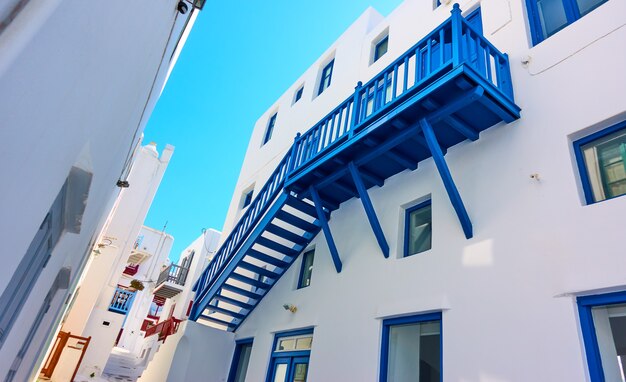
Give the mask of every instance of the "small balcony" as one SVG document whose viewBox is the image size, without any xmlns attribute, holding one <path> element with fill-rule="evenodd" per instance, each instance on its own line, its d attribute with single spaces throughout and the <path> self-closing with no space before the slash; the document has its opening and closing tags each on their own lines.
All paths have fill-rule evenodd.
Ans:
<svg viewBox="0 0 626 382">
<path fill-rule="evenodd" d="M 135 291 L 132 291 L 118 287 L 115 291 L 114 295 L 112 299 L 109 307 L 109 311 L 121 314 L 127 314 L 131 307 L 136 293 Z"/>
<path fill-rule="evenodd" d="M 186 280 L 188 272 L 188 268 L 182 267 L 175 264 L 171 264 L 160 273 L 154 293 L 154 295 L 163 298 L 171 298 L 175 296 L 183 290 Z"/>
<path fill-rule="evenodd" d="M 137 274 L 139 268 L 139 264 L 128 264 L 125 268 L 123 272 L 123 274 L 129 276 L 133 276 Z"/>
<path fill-rule="evenodd" d="M 147 326 L 145 330 L 145 338 L 149 337 L 153 335 L 158 335 L 158 340 L 164 343 L 167 337 L 176 333 L 177 333 L 179 326 L 182 321 L 174 317 L 170 317 L 170 318 L 164 321 L 152 326 Z"/>
</svg>

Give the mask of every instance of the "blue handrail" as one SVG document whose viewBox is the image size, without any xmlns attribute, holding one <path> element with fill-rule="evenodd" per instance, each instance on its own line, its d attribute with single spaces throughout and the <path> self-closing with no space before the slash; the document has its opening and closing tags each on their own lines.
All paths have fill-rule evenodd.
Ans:
<svg viewBox="0 0 626 382">
<path fill-rule="evenodd" d="M 508 56 L 497 49 L 480 33 L 475 30 L 462 16 L 459 6 L 455 3 L 450 17 L 409 49 L 364 85 L 359 82 L 352 94 L 305 133 L 296 136 L 293 144 L 261 190 L 240 219 L 194 286 L 197 301 L 203 298 L 209 286 L 221 274 L 250 232 L 283 188 L 285 180 L 314 160 L 343 142 L 353 139 L 364 127 L 438 78 L 444 73 L 462 65 L 468 65 L 480 76 L 512 101 L 513 93 Z"/>
</svg>

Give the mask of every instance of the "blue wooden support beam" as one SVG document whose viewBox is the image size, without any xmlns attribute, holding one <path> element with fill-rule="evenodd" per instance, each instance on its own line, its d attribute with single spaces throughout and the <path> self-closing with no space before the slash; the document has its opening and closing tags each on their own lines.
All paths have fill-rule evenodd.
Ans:
<svg viewBox="0 0 626 382">
<path fill-rule="evenodd" d="M 339 257 L 337 249 L 329 227 L 328 225 L 328 221 L 322 207 L 322 202 L 316 189 L 312 185 L 309 189 L 310 194 L 315 206 L 317 211 L 318 219 L 321 223 L 321 227 L 324 233 L 334 265 L 338 274 L 342 269 L 342 263 Z"/>
<path fill-rule="evenodd" d="M 419 123 L 421 127 L 432 155 L 433 159 L 444 184 L 446 190 L 459 219 L 465 235 L 468 239 L 473 237 L 473 231 L 471 221 L 460 196 L 443 155 L 441 148 L 437 140 L 431 125 L 426 119 L 421 119 Z"/>
<path fill-rule="evenodd" d="M 375 235 L 377 241 L 385 258 L 389 258 L 389 247 L 383 232 L 372 203 L 370 199 L 358 169 L 352 161 L 348 165 L 349 170 L 356 187 L 364 208 L 371 227 Z"/>
</svg>

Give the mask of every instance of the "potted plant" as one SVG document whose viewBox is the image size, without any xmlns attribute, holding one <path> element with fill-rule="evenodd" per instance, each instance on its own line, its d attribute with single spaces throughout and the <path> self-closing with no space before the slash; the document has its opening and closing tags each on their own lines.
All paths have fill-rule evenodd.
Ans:
<svg viewBox="0 0 626 382">
<path fill-rule="evenodd" d="M 140 281 L 136 279 L 133 279 L 130 283 L 130 288 L 140 291 L 144 289 L 144 284 Z"/>
</svg>

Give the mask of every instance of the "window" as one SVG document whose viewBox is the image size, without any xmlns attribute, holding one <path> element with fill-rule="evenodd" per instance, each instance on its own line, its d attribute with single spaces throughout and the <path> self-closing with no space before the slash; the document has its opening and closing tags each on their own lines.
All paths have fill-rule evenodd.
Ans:
<svg viewBox="0 0 626 382">
<path fill-rule="evenodd" d="M 270 118 L 269 122 L 268 123 L 263 141 L 263 145 L 264 145 L 271 139 L 277 116 L 277 113 L 274 113 Z"/>
<path fill-rule="evenodd" d="M 442 358 L 441 313 L 432 313 L 421 315 L 383 320 L 380 378 L 380 382 L 402 382 L 407 381 L 430 382 L 442 382 Z"/>
<path fill-rule="evenodd" d="M 389 41 L 388 35 L 383 38 L 383 39 L 376 43 L 374 50 L 374 59 L 373 61 L 375 62 L 381 57 L 388 51 L 388 39 Z"/>
<path fill-rule="evenodd" d="M 303 93 L 304 86 L 302 85 L 296 92 L 294 96 L 294 99 L 293 104 L 297 103 L 302 97 Z"/>
<path fill-rule="evenodd" d="M 242 197 L 242 209 L 245 208 L 251 204 L 253 197 L 254 188 L 244 192 L 243 196 Z"/>
<path fill-rule="evenodd" d="M 66 209 L 69 177 L 55 199 L 37 231 L 26 252 L 16 269 L 4 292 L 0 296 L 0 339 L 0 349 L 4 343 L 23 306 L 27 300 L 34 286 L 52 254 L 52 252 L 62 236 L 66 223 Z"/>
<path fill-rule="evenodd" d="M 405 213 L 405 230 L 404 257 L 420 253 L 431 249 L 432 235 L 432 220 L 431 201 L 429 200 L 407 209 Z"/>
<path fill-rule="evenodd" d="M 526 0 L 532 37 L 533 45 L 536 45 L 582 17 L 608 0 Z"/>
<path fill-rule="evenodd" d="M 253 339 L 247 339 L 243 340 L 236 341 L 236 346 L 232 361 L 228 379 L 228 382 L 244 382 L 246 375 L 250 358 L 253 343 Z"/>
<path fill-rule="evenodd" d="M 322 92 L 330 86 L 331 82 L 332 73 L 334 64 L 334 59 L 333 59 L 323 68 L 319 86 L 318 95 L 322 94 Z"/>
<path fill-rule="evenodd" d="M 591 382 L 618 381 L 626 381 L 624 374 L 626 370 L 626 330 L 626 292 L 616 292 L 602 295 L 583 296 L 577 298 L 581 327 Z"/>
<path fill-rule="evenodd" d="M 313 329 L 306 329 L 276 334 L 273 345 L 267 381 L 274 382 L 306 382 L 308 372 L 309 358 L 313 340 Z"/>
<path fill-rule="evenodd" d="M 580 174 L 586 202 L 590 204 L 626 194 L 626 121 L 581 139 L 573 143 Z"/>
<path fill-rule="evenodd" d="M 309 286 L 311 282 L 311 277 L 313 268 L 314 254 L 314 250 L 309 250 L 303 254 L 302 263 L 299 278 L 298 285 L 298 289 L 304 288 Z"/>
</svg>

